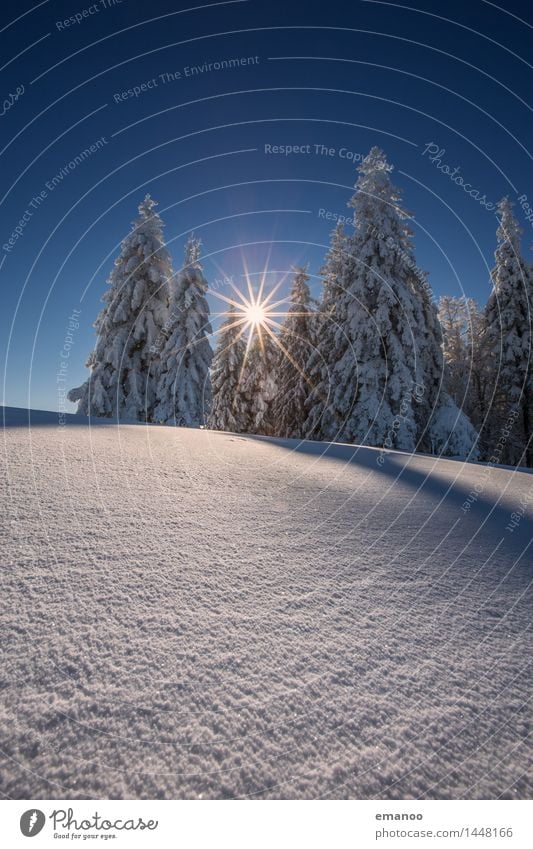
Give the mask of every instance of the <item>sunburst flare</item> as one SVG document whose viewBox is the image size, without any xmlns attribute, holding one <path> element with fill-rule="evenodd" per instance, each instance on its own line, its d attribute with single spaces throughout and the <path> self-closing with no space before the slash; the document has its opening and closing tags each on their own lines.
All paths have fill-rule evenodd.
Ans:
<svg viewBox="0 0 533 849">
<path fill-rule="evenodd" d="M 293 270 L 280 272 L 267 271 L 266 267 L 261 273 L 259 285 L 254 287 L 243 256 L 244 278 L 246 283 L 245 292 L 234 286 L 231 276 L 224 275 L 233 293 L 232 297 L 213 290 L 210 293 L 228 305 L 228 310 L 216 314 L 221 318 L 233 318 L 231 327 L 239 327 L 237 340 L 246 335 L 246 347 L 241 372 L 242 376 L 252 346 L 257 338 L 261 350 L 264 349 L 265 340 L 269 338 L 278 348 L 282 354 L 290 360 L 307 382 L 307 377 L 292 357 L 281 340 L 278 332 L 281 328 L 283 319 L 288 315 L 295 316 L 300 314 L 291 309 L 290 314 L 285 306 L 291 299 L 286 297 L 275 300 L 276 295 Z M 267 275 L 275 273 L 282 275 L 265 295 Z"/>
</svg>

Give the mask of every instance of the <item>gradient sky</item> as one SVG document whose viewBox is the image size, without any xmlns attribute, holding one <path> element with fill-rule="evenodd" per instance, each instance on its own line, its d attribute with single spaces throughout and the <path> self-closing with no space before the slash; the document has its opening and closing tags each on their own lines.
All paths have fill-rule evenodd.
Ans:
<svg viewBox="0 0 533 849">
<path fill-rule="evenodd" d="M 74 309 L 82 311 L 69 362 L 69 386 L 78 385 L 88 374 L 83 364 L 94 343 L 93 324 L 112 262 L 146 191 L 158 201 L 176 268 L 180 265 L 185 237 L 192 229 L 204 240 L 205 274 L 215 290 L 228 294 L 224 273 L 242 287 L 244 264 L 255 281 L 266 267 L 272 283 L 297 263 L 310 262 L 314 295 L 320 293 L 318 274 L 333 223 L 320 216 L 320 210 L 345 215 L 356 177 L 356 162 L 374 143 L 382 147 L 395 167 L 393 178 L 403 191 L 405 206 L 416 216 L 413 224 L 418 264 L 429 271 L 434 294 L 466 294 L 484 303 L 489 293 L 497 221 L 493 213 L 457 185 L 423 153 L 430 142 L 446 152 L 440 158 L 491 203 L 508 193 L 524 230 L 523 249 L 529 259 L 532 230 L 518 198 L 525 195 L 533 208 L 531 157 L 527 150 L 533 127 L 528 97 L 531 87 L 530 49 L 533 18 L 529 2 L 441 2 L 417 0 L 419 7 L 371 0 L 304 2 L 248 0 L 206 4 L 124 1 L 22 3 L 3 8 L 1 151 L 2 159 L 1 322 L 3 393 L 5 404 L 57 409 L 57 373 L 68 320 Z M 239 67 L 187 75 L 186 68 L 246 57 L 251 61 Z M 265 152 L 265 145 L 309 145 L 309 151 L 287 156 Z M 67 163 L 100 138 L 100 148 L 71 171 Z M 10 247 L 7 242 L 24 215 L 22 234 Z M 145 84 L 140 95 L 121 99 L 123 92 Z M 62 181 L 50 191 L 46 185 L 66 167 Z M 212 313 L 223 310 L 222 303 L 210 294 Z M 67 26 L 64 21 L 77 14 L 83 17 Z M 316 153 L 315 144 L 334 151 Z"/>
</svg>

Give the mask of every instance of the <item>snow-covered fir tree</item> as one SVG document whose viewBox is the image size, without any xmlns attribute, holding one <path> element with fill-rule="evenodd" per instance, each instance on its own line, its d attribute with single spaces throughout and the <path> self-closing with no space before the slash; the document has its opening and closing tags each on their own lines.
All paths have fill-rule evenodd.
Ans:
<svg viewBox="0 0 533 849">
<path fill-rule="evenodd" d="M 480 308 L 474 300 L 469 300 L 469 361 L 471 365 L 469 378 L 469 388 L 464 406 L 466 412 L 480 436 L 479 443 L 481 458 L 488 459 L 487 425 L 493 388 L 492 360 L 490 350 L 491 346 L 485 314 L 485 310 Z"/>
<path fill-rule="evenodd" d="M 491 354 L 493 378 L 493 392 L 487 430 L 487 440 L 492 451 L 500 451 L 500 462 L 533 466 L 533 452 L 531 444 L 533 433 L 533 383 L 532 350 L 533 277 L 531 267 L 522 259 L 520 241 L 521 231 L 508 198 L 504 198 L 499 205 L 499 226 L 497 230 L 498 245 L 495 254 L 495 266 L 492 273 L 493 289 L 486 307 L 487 336 Z"/>
<path fill-rule="evenodd" d="M 323 419 L 326 438 L 407 450 L 419 449 L 466 455 L 472 450 L 477 434 L 441 387 L 442 363 L 440 328 L 426 275 L 417 268 L 408 221 L 410 215 L 400 207 L 400 194 L 390 181 L 391 166 L 380 149 L 374 147 L 360 165 L 356 191 L 349 204 L 355 211 L 355 230 L 345 241 L 342 282 L 336 308 L 339 319 L 331 350 L 330 391 L 326 415 Z"/>
<path fill-rule="evenodd" d="M 209 425 L 212 429 L 241 433 L 246 431 L 249 425 L 249 417 L 248 402 L 244 394 L 242 382 L 242 375 L 246 349 L 246 342 L 243 338 L 243 316 L 231 305 L 225 320 L 220 329 L 218 342 L 214 355 L 211 368 L 212 400 Z"/>
<path fill-rule="evenodd" d="M 250 332 L 252 336 L 249 342 L 242 375 L 242 389 L 247 405 L 247 417 L 246 432 L 270 436 L 275 434 L 275 425 L 273 407 L 273 403 L 277 393 L 276 374 L 276 367 L 278 355 L 278 349 L 276 343 L 265 329 L 259 325 L 251 328 Z"/>
<path fill-rule="evenodd" d="M 484 312 L 472 298 L 463 297 L 443 296 L 439 302 L 439 317 L 443 333 L 444 367 L 444 380 L 446 389 L 457 405 L 463 409 L 480 435 L 480 444 L 481 456 L 485 457 L 486 449 L 483 431 L 486 421 L 492 387 L 490 356 Z"/>
<path fill-rule="evenodd" d="M 309 378 L 305 370 L 313 348 L 312 342 L 314 315 L 310 290 L 308 284 L 309 277 L 307 268 L 299 267 L 296 271 L 290 293 L 290 305 L 278 337 L 279 347 L 275 381 L 278 389 L 273 406 L 273 418 L 276 435 L 291 438 L 304 438 L 306 434 L 305 426 L 307 414 L 305 405 L 310 392 Z"/>
<path fill-rule="evenodd" d="M 471 358 L 470 331 L 470 323 L 469 318 L 473 302 L 465 297 L 442 296 L 439 301 L 439 318 L 443 334 L 444 366 L 444 374 L 446 389 L 459 406 L 465 402 L 468 390 Z"/>
<path fill-rule="evenodd" d="M 336 432 L 334 411 L 330 403 L 330 397 L 332 386 L 332 370 L 336 362 L 337 348 L 337 334 L 342 334 L 345 304 L 343 284 L 346 266 L 350 259 L 347 250 L 347 238 L 342 224 L 337 224 L 331 235 L 330 245 L 321 272 L 323 283 L 322 296 L 312 324 L 312 347 L 305 369 L 309 382 L 309 391 L 305 404 L 306 418 L 302 432 L 309 438 L 326 439 Z"/>
<path fill-rule="evenodd" d="M 415 300 L 416 377 L 414 414 L 417 427 L 417 450 L 436 454 L 474 459 L 479 456 L 479 438 L 477 430 L 473 426 L 464 403 L 457 404 L 445 387 L 443 333 L 438 314 L 438 307 L 433 299 L 427 273 L 413 267 L 410 277 L 411 285 Z"/>
<path fill-rule="evenodd" d="M 478 447 L 478 435 L 467 415 L 457 407 L 448 393 L 443 392 L 430 420 L 430 426 L 428 431 L 430 452 L 439 456 L 450 456 L 468 459 L 475 459 L 479 456 Z"/>
<path fill-rule="evenodd" d="M 200 258 L 200 240 L 191 236 L 186 243 L 184 265 L 172 283 L 170 295 L 170 328 L 166 342 L 161 351 L 157 368 L 157 403 L 154 410 L 154 420 L 181 426 L 197 427 L 203 424 L 209 412 L 211 401 L 210 367 L 212 359 L 212 351 L 209 339 L 211 332 L 208 304 L 206 298 L 208 284 L 203 274 Z"/>
<path fill-rule="evenodd" d="M 391 167 L 380 149 L 373 148 L 360 165 L 355 194 L 348 204 L 355 210 L 355 232 L 347 239 L 340 309 L 340 325 L 336 332 L 331 380 L 332 386 L 330 405 L 335 415 L 334 430 L 327 436 L 344 441 L 414 450 L 416 439 L 413 392 L 417 376 L 414 332 L 416 308 L 410 285 L 410 271 L 414 262 L 407 214 L 399 206 L 400 194 L 390 181 Z"/>
<path fill-rule="evenodd" d="M 102 417 L 116 417 L 120 420 L 151 421 L 156 398 L 154 375 L 154 352 L 163 337 L 168 308 L 168 282 L 173 275 L 171 260 L 163 240 L 163 224 L 155 208 L 157 204 L 148 194 L 139 206 L 139 216 L 133 223 L 133 229 L 122 243 L 121 252 L 108 279 L 109 287 L 102 299 L 105 304 L 94 325 L 98 335 L 96 346 L 86 363 L 92 372 L 85 383 L 69 392 L 69 401 L 78 402 L 77 413 Z"/>
</svg>

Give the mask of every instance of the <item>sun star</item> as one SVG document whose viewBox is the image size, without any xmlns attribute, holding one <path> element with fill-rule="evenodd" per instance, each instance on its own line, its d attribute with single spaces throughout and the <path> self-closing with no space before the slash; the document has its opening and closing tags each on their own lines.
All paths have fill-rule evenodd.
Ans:
<svg viewBox="0 0 533 849">
<path fill-rule="evenodd" d="M 222 318 L 231 319 L 221 326 L 227 330 L 233 327 L 237 332 L 235 342 L 245 336 L 246 344 L 241 370 L 242 375 L 252 346 L 257 341 L 261 351 L 265 350 L 265 342 L 270 340 L 293 365 L 308 384 L 309 379 L 300 366 L 293 358 L 283 342 L 279 332 L 282 328 L 281 321 L 288 316 L 295 318 L 300 315 L 308 315 L 308 312 L 298 313 L 293 308 L 287 311 L 288 297 L 274 299 L 290 271 L 276 272 L 283 275 L 265 295 L 266 269 L 262 272 L 258 291 L 255 293 L 245 264 L 245 274 L 247 294 L 236 287 L 232 280 L 232 275 L 223 274 L 223 279 L 227 281 L 235 297 L 231 297 L 211 289 L 212 295 L 224 302 L 230 308 L 216 315 Z M 221 332 L 219 327 L 213 335 Z"/>
<path fill-rule="evenodd" d="M 219 292 L 212 291 L 215 296 L 228 304 L 235 317 L 235 325 L 241 327 L 241 335 L 247 334 L 248 347 L 256 335 L 260 337 L 263 331 L 275 339 L 274 329 L 279 330 L 281 325 L 277 322 L 287 315 L 286 311 L 281 312 L 277 311 L 280 306 L 286 304 L 288 299 L 283 298 L 273 302 L 274 297 L 282 284 L 283 279 L 276 284 L 267 295 L 264 294 L 265 280 L 263 275 L 258 293 L 254 293 L 250 280 L 246 274 L 247 294 L 241 291 L 230 281 L 230 285 L 235 297 L 229 297 Z M 227 311 L 219 315 L 228 315 Z"/>
<path fill-rule="evenodd" d="M 247 320 L 252 327 L 256 327 L 258 325 L 263 325 L 267 317 L 267 310 L 262 303 L 257 302 L 249 305 L 243 311 Z"/>
<path fill-rule="evenodd" d="M 287 312 L 288 296 L 276 300 L 275 296 L 285 281 L 289 272 L 282 272 L 282 276 L 266 295 L 265 288 L 267 273 L 266 268 L 261 274 L 260 285 L 255 293 L 245 264 L 245 275 L 247 293 L 238 289 L 232 281 L 232 275 L 223 274 L 223 278 L 229 282 L 229 286 L 233 293 L 232 297 L 213 290 L 212 294 L 229 306 L 229 310 L 219 313 L 220 317 L 232 316 L 233 323 L 229 325 L 239 329 L 237 338 L 246 337 L 246 349 L 243 366 L 246 362 L 251 347 L 258 339 L 260 348 L 264 350 L 264 340 L 269 339 L 281 350 L 284 355 L 291 359 L 282 342 L 277 331 L 281 329 L 281 321 L 289 314 L 296 316 L 294 312 Z"/>
</svg>

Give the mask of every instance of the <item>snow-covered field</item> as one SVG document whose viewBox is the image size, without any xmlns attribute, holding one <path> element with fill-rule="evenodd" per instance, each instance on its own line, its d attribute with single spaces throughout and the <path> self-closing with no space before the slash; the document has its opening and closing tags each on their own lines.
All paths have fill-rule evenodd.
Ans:
<svg viewBox="0 0 533 849">
<path fill-rule="evenodd" d="M 533 478 L 529 474 L 391 452 L 380 467 L 378 450 L 335 445 L 303 443 L 163 427 L 89 425 L 73 417 L 61 428 L 54 414 L 33 413 L 29 430 L 25 413 L 7 409 L 2 472 L 5 512 L 2 532 L 1 792 L 12 798 L 245 798 L 523 798 L 531 795 L 531 760 L 528 745 L 531 594 Z M 506 528 L 516 507 L 520 513 L 512 532 Z M 461 507 L 478 485 L 468 512 Z"/>
</svg>

